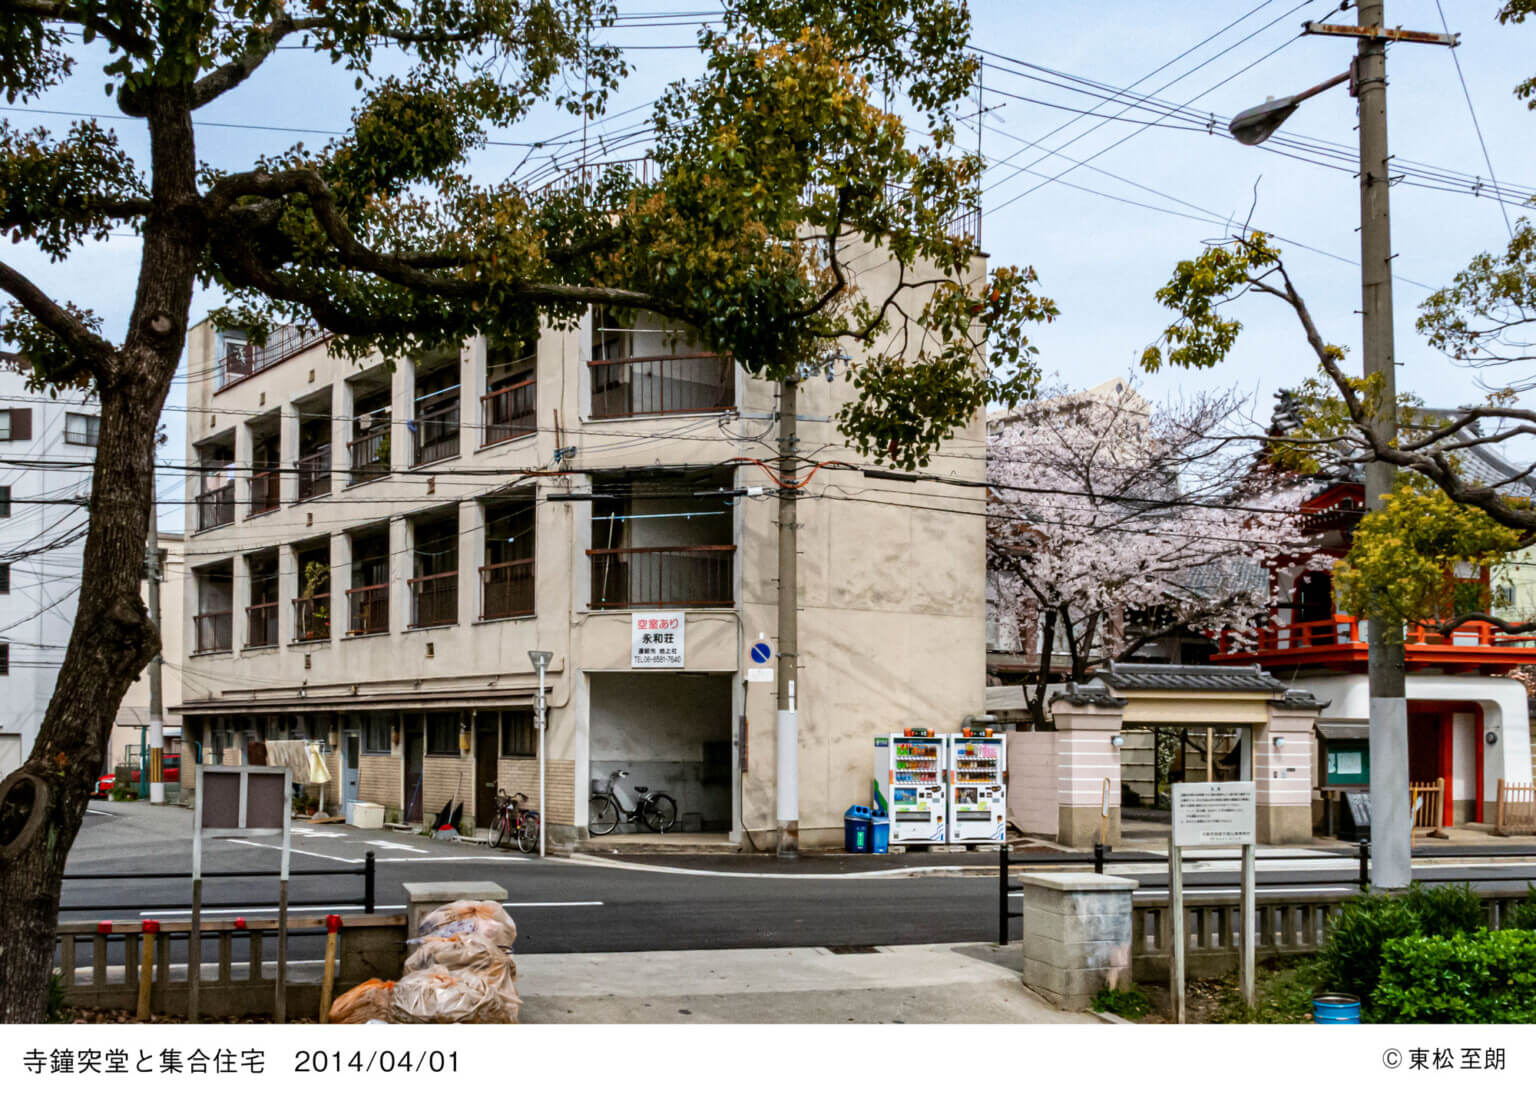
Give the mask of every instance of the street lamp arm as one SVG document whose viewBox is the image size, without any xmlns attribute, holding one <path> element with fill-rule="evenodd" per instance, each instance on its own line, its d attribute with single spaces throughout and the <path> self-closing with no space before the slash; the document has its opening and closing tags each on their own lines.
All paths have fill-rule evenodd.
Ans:
<svg viewBox="0 0 1536 1098">
<path fill-rule="evenodd" d="M 1229 131 L 1236 140 L 1247 145 L 1257 145 L 1268 139 L 1295 111 L 1299 104 L 1350 79 L 1351 70 L 1346 71 L 1293 95 L 1267 101 L 1263 104 L 1246 109 L 1233 117 L 1228 126 Z"/>
</svg>

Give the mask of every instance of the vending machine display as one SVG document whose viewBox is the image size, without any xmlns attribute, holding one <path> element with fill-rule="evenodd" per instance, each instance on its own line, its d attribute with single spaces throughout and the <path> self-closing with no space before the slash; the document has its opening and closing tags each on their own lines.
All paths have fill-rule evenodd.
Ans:
<svg viewBox="0 0 1536 1098">
<path fill-rule="evenodd" d="M 945 790 L 946 742 L 944 737 L 927 729 L 911 728 L 899 735 L 875 738 L 874 803 L 877 811 L 890 817 L 890 843 L 945 843 L 947 804 Z"/>
<path fill-rule="evenodd" d="M 1006 836 L 1005 736 L 991 729 L 967 729 L 948 737 L 949 757 L 949 842 L 1003 842 Z"/>
</svg>

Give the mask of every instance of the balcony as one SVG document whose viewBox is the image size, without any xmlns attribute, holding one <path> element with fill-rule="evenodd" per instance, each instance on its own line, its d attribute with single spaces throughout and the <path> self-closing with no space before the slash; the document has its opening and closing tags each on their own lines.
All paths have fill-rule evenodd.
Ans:
<svg viewBox="0 0 1536 1098">
<path fill-rule="evenodd" d="M 329 594 L 317 594 L 312 596 L 294 599 L 294 642 L 302 642 L 324 640 L 330 638 L 330 617 Z"/>
<path fill-rule="evenodd" d="M 204 531 L 231 524 L 234 520 L 235 495 L 233 482 L 219 487 L 201 492 L 196 496 L 197 516 L 197 530 Z"/>
<path fill-rule="evenodd" d="M 322 445 L 309 454 L 301 455 L 297 462 L 298 478 L 298 500 L 305 500 L 329 494 L 331 490 L 331 446 Z"/>
<path fill-rule="evenodd" d="M 348 443 L 350 474 L 350 483 L 355 485 L 388 476 L 390 472 L 390 430 L 387 426 L 362 434 Z"/>
<path fill-rule="evenodd" d="M 205 654 L 232 651 L 232 612 L 227 610 L 206 612 L 194 615 L 194 654 Z"/>
<path fill-rule="evenodd" d="M 281 503 L 281 474 L 276 468 L 254 472 L 250 480 L 251 497 L 248 516 L 256 516 L 276 510 Z"/>
<path fill-rule="evenodd" d="M 259 346 L 241 343 L 228 345 L 219 361 L 220 373 L 218 387 L 222 389 L 262 371 L 295 354 L 328 338 L 328 334 L 322 330 L 301 328 L 293 325 L 285 325 L 272 332 L 266 343 Z"/>
<path fill-rule="evenodd" d="M 1337 614 L 1320 620 L 1261 628 L 1254 640 L 1223 635 L 1212 662 L 1257 662 L 1266 667 L 1320 666 L 1336 670 L 1364 670 L 1368 663 L 1369 635 L 1367 625 L 1350 616 Z M 1481 669 L 1490 674 L 1524 664 L 1536 663 L 1536 636 L 1506 636 L 1485 623 L 1475 622 L 1459 627 L 1448 636 L 1419 624 L 1405 627 L 1405 662 L 1410 670 L 1451 666 L 1463 670 Z"/>
<path fill-rule="evenodd" d="M 278 642 L 278 602 L 269 602 L 247 606 L 247 639 L 245 647 L 252 648 L 275 646 Z"/>
<path fill-rule="evenodd" d="M 679 354 L 590 361 L 593 419 L 614 419 L 654 415 L 720 412 L 735 406 L 734 365 L 730 356 L 700 352 Z"/>
<path fill-rule="evenodd" d="M 493 620 L 527 616 L 534 614 L 534 560 L 530 558 L 485 566 L 480 569 L 482 581 L 482 620 Z"/>
<path fill-rule="evenodd" d="M 587 550 L 591 565 L 592 594 L 589 606 L 593 609 L 732 606 L 734 602 L 733 575 L 734 545 L 716 545 Z"/>
<path fill-rule="evenodd" d="M 346 592 L 349 608 L 348 635 L 373 635 L 389 633 L 389 587 L 388 583 L 351 588 Z"/>
<path fill-rule="evenodd" d="M 441 406 L 413 421 L 414 432 L 414 449 L 413 466 L 419 466 L 457 456 L 459 452 L 459 403 L 455 401 L 450 404 Z"/>
<path fill-rule="evenodd" d="M 532 435 L 536 430 L 536 385 L 534 379 L 530 378 L 496 390 L 482 397 L 483 447 Z"/>
<path fill-rule="evenodd" d="M 411 593 L 412 618 L 411 625 L 415 628 L 457 624 L 457 572 L 444 572 L 408 580 Z"/>
</svg>

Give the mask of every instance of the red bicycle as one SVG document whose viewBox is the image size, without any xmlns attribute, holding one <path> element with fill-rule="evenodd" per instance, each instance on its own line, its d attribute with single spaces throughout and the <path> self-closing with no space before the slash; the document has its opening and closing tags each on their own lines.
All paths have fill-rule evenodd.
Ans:
<svg viewBox="0 0 1536 1098">
<path fill-rule="evenodd" d="M 531 853 L 538 849 L 540 826 L 539 812 L 526 809 L 528 797 L 520 792 L 509 796 L 504 790 L 498 790 L 495 802 L 495 813 L 489 835 L 489 843 L 494 848 L 499 848 L 515 837 L 518 848 L 522 853 Z"/>
</svg>

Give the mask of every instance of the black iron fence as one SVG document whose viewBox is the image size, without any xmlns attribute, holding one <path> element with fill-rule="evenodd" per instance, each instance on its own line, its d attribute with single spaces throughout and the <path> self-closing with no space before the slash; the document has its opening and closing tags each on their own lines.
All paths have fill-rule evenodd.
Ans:
<svg viewBox="0 0 1536 1098">
<path fill-rule="evenodd" d="M 363 863 L 355 868 L 335 869 L 290 869 L 289 878 L 336 877 L 362 877 L 362 896 L 307 899 L 295 902 L 307 907 L 322 903 L 345 907 L 361 906 L 368 915 L 374 913 L 376 904 L 376 853 L 369 850 L 364 856 Z M 190 907 L 191 871 L 137 872 L 114 871 L 98 873 L 64 873 L 62 880 L 65 886 L 74 881 L 183 880 L 189 882 L 189 894 L 186 906 Z M 131 903 L 105 903 L 61 904 L 58 912 L 141 910 L 147 903 L 141 899 Z M 202 875 L 205 880 L 247 878 L 279 878 L 281 871 L 275 870 L 241 870 L 205 871 Z M 234 908 L 249 908 L 251 900 L 222 902 L 203 902 L 202 909 L 211 912 Z"/>
</svg>

